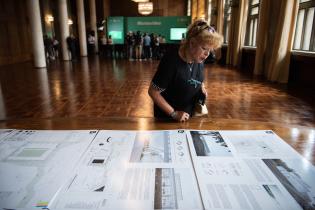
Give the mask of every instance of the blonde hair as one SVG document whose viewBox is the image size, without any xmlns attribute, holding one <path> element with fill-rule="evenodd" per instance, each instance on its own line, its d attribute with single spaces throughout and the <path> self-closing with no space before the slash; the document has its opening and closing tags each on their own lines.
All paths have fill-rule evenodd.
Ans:
<svg viewBox="0 0 315 210">
<path fill-rule="evenodd" d="M 210 44 L 213 48 L 214 49 L 220 48 L 222 46 L 223 40 L 223 36 L 215 31 L 215 29 L 207 24 L 208 23 L 203 20 L 196 20 L 189 26 L 187 31 L 186 38 L 185 42 L 182 42 L 185 48 L 189 47 L 187 46 L 193 38 L 194 39 L 195 39 L 203 44 L 208 43 L 206 44 Z"/>
</svg>

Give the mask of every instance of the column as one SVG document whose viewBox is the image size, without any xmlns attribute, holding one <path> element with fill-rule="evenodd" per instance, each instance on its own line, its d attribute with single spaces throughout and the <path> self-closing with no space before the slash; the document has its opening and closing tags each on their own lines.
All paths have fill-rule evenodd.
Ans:
<svg viewBox="0 0 315 210">
<path fill-rule="evenodd" d="M 58 0 L 59 19 L 60 27 L 60 32 L 61 38 L 60 42 L 61 44 L 61 48 L 62 56 L 63 60 L 69 60 L 69 54 L 66 39 L 69 35 L 68 17 L 67 6 L 67 1 L 65 0 Z"/>
<path fill-rule="evenodd" d="M 46 67 L 46 63 L 44 46 L 42 28 L 41 23 L 40 12 L 39 1 L 37 0 L 28 0 L 28 12 L 30 20 L 30 25 L 32 33 L 31 34 L 32 43 L 33 51 L 34 66 L 39 68 Z"/>
<path fill-rule="evenodd" d="M 110 1 L 108 0 L 103 0 L 103 17 L 105 21 L 104 28 L 104 33 L 106 37 L 107 35 L 107 17 L 108 17 L 110 13 L 110 8 L 109 10 L 110 6 Z"/>
<path fill-rule="evenodd" d="M 95 51 L 97 54 L 98 50 L 98 39 L 97 32 L 96 19 L 96 15 L 95 0 L 89 0 L 90 12 L 90 22 L 91 28 L 95 33 Z"/>
<path fill-rule="evenodd" d="M 87 51 L 86 34 L 85 17 L 84 8 L 84 4 L 83 0 L 78 0 L 76 1 L 77 5 L 77 8 L 78 24 L 79 42 L 80 46 L 80 55 L 83 56 L 87 56 Z"/>
</svg>

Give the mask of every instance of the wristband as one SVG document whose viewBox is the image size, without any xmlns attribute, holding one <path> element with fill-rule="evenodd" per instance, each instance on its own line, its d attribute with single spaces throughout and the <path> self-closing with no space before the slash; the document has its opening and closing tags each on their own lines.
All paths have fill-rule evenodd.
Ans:
<svg viewBox="0 0 315 210">
<path fill-rule="evenodd" d="M 175 112 L 174 110 L 170 115 L 174 120 L 177 114 L 176 110 Z"/>
</svg>

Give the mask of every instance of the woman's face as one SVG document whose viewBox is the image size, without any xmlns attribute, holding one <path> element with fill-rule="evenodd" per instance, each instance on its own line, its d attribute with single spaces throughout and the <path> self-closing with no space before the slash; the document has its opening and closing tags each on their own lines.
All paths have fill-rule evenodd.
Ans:
<svg viewBox="0 0 315 210">
<path fill-rule="evenodd" d="M 201 63 L 209 56 L 211 49 L 212 51 L 212 46 L 210 44 L 206 44 L 200 43 L 195 42 L 191 48 L 191 55 L 194 61 L 194 62 Z"/>
</svg>

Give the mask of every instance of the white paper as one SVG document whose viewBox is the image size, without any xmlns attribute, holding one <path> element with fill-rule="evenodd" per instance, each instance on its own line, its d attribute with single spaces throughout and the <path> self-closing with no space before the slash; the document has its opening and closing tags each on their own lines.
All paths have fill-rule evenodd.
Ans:
<svg viewBox="0 0 315 210">
<path fill-rule="evenodd" d="M 187 130 L 139 131 L 70 131 L 48 131 L 18 130 L 0 131 L 0 208 L 27 209 L 37 209 L 49 207 L 49 209 L 119 209 L 123 210 L 132 209 L 229 209 L 233 210 L 254 209 L 281 209 L 285 210 L 306 209 L 315 209 L 315 168 L 272 131 L 267 130 L 255 131 L 209 131 Z"/>
<path fill-rule="evenodd" d="M 38 209 L 38 205 L 45 207 L 68 177 L 82 154 L 86 149 L 96 135 L 96 131 L 43 131 L 17 130 L 5 137 L 0 143 L 0 181 L 0 207 L 9 208 Z"/>
<path fill-rule="evenodd" d="M 11 133 L 13 133 L 11 132 L 15 130 L 13 129 L 0 129 L 0 141 L 6 136 L 7 136 Z"/>
<path fill-rule="evenodd" d="M 165 209 L 203 209 L 196 180 L 191 162 L 185 133 L 181 130 L 175 130 L 173 131 L 100 131 L 84 155 L 76 171 L 50 205 L 50 209 L 74 209 L 78 208 L 85 209 Z"/>
<path fill-rule="evenodd" d="M 309 164 L 304 164 L 308 167 L 298 167 L 293 170 L 295 165 L 303 166 L 299 163 L 294 164 L 293 162 L 299 160 L 304 162 L 302 157 L 275 134 L 271 131 L 186 131 L 187 135 L 193 162 L 205 209 L 293 209 L 314 209 L 314 201 L 315 173 L 314 167 Z M 283 165 L 287 166 L 285 171 Z"/>
</svg>

